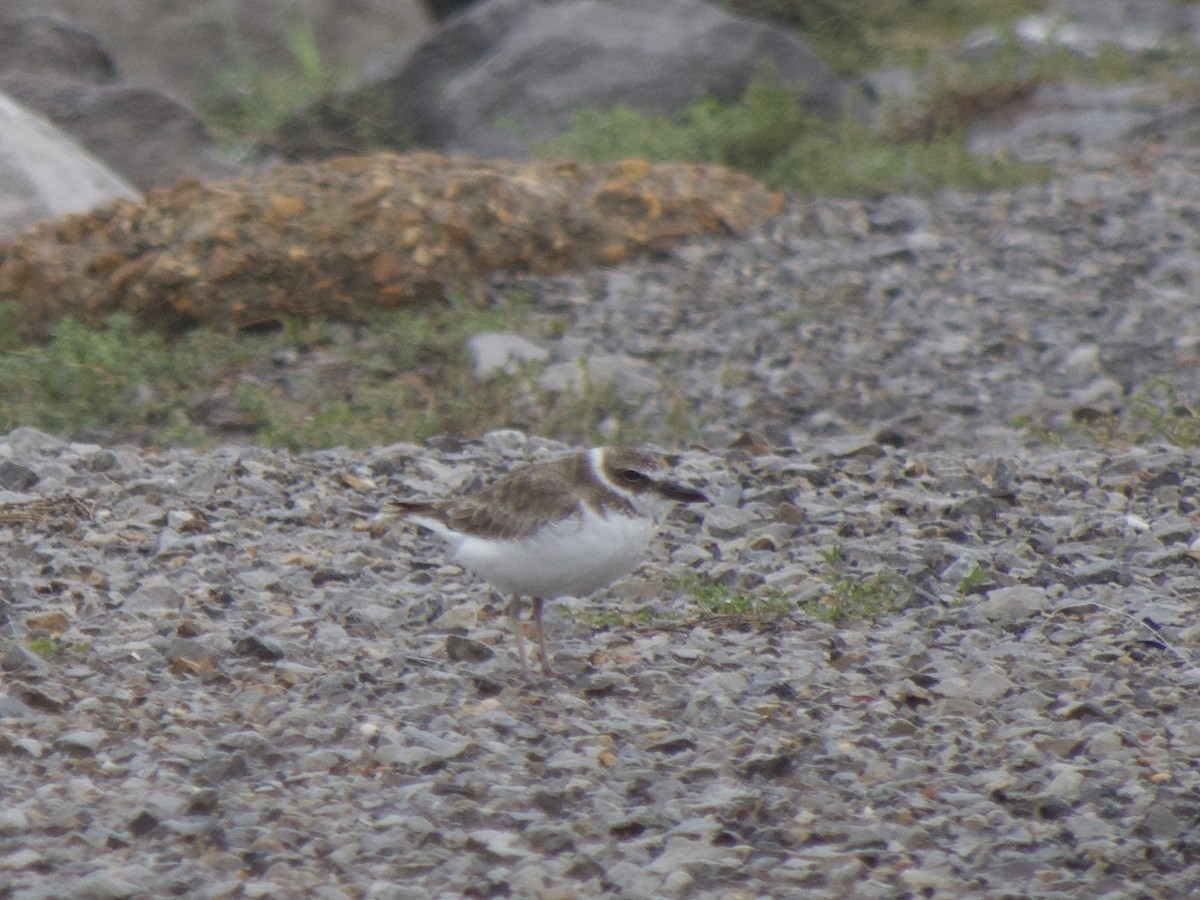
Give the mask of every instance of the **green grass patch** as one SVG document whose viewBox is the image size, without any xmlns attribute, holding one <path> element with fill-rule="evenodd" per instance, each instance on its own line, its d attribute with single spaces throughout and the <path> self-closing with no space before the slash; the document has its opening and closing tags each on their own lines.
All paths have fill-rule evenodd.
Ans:
<svg viewBox="0 0 1200 900">
<path fill-rule="evenodd" d="M 161 388 L 171 386 L 178 390 L 196 370 L 198 360 L 185 348 L 174 354 L 167 340 L 157 333 L 141 330 L 129 315 L 113 315 L 106 329 L 95 330 L 67 318 L 58 324 L 48 345 L 0 348 L 0 432 L 23 424 L 62 434 L 74 434 L 85 428 L 101 428 L 127 432 L 144 428 L 161 429 L 170 423 L 172 400 Z"/>
<path fill-rule="evenodd" d="M 1049 445 L 1060 447 L 1065 446 L 1067 442 L 1065 435 L 1047 426 L 1030 415 L 1022 414 L 1013 417 L 1009 424 L 1014 428 L 1026 431 L 1038 440 Z"/>
<path fill-rule="evenodd" d="M 68 655 L 85 656 L 91 652 L 92 644 L 86 641 L 66 642 L 46 635 L 34 638 L 27 638 L 24 642 L 27 649 L 44 659 L 49 660 L 61 658 Z"/>
<path fill-rule="evenodd" d="M 987 157 L 967 151 L 967 128 L 982 117 L 1021 106 L 1040 85 L 1071 80 L 1100 84 L 1166 84 L 1179 98 L 1200 99 L 1200 50 L 1134 53 L 1111 45 L 1088 57 L 1057 46 L 1033 52 L 1010 34 L 976 57 L 950 56 L 943 51 L 967 29 L 1037 10 L 1041 3 L 990 3 L 988 15 L 956 11 L 960 4 L 929 2 L 918 15 L 908 0 L 877 5 L 911 17 L 928 40 L 898 40 L 899 27 L 887 32 L 893 56 L 902 47 L 922 47 L 920 87 L 912 98 L 888 101 L 876 127 L 845 117 L 832 122 L 805 110 L 794 93 L 767 68 L 754 79 L 739 102 L 725 103 L 710 98 L 691 103 L 675 116 L 647 113 L 626 106 L 578 112 L 566 132 L 535 147 L 535 154 L 547 158 L 568 157 L 597 162 L 636 157 L 662 162 L 717 163 L 752 175 L 771 188 L 801 195 L 878 196 L 899 193 L 928 194 L 944 188 L 989 191 L 1045 180 L 1053 173 L 1048 165 L 1022 162 L 1005 155 Z M 831 21 L 861 4 L 849 0 L 825 5 Z M 812 25 L 813 9 L 796 12 L 801 30 Z M 869 33 L 870 25 L 859 24 L 858 34 Z M 967 2 L 960 6 L 982 9 L 986 5 Z"/>
<path fill-rule="evenodd" d="M 677 620 L 678 616 L 672 616 L 651 605 L 646 605 L 631 611 L 620 609 L 598 609 L 590 607 L 571 608 L 559 603 L 558 608 L 561 615 L 568 620 L 577 622 L 596 631 L 625 629 L 666 624 Z"/>
<path fill-rule="evenodd" d="M 947 186 L 981 190 L 1009 187 L 1046 177 L 1049 170 L 1008 159 L 980 159 L 967 152 L 962 128 L 914 137 L 876 130 L 846 118 L 831 123 L 804 110 L 795 95 L 767 73 L 753 80 L 740 103 L 728 104 L 709 99 L 688 105 L 678 117 L 655 115 L 620 106 L 606 112 L 582 111 L 564 134 L 537 147 L 536 154 L 545 158 L 570 157 L 599 162 L 634 156 L 660 161 L 717 163 L 752 174 L 771 188 L 809 195 L 871 196 L 899 192 L 928 193 Z"/>
<path fill-rule="evenodd" d="M 653 604 L 645 604 L 632 611 L 617 609 L 602 610 L 586 609 L 572 610 L 560 605 L 560 611 L 567 617 L 596 629 L 648 628 L 655 629 L 689 628 L 709 620 L 732 618 L 767 623 L 780 619 L 797 608 L 780 589 L 765 589 L 754 593 L 735 590 L 696 573 L 689 573 L 671 579 L 670 586 L 684 596 L 691 606 L 691 615 Z"/>
<path fill-rule="evenodd" d="M 795 610 L 795 605 L 782 590 L 767 589 L 754 593 L 737 591 L 725 585 L 694 574 L 687 574 L 674 579 L 673 586 L 685 594 L 697 610 L 701 619 L 717 617 L 732 616 L 771 622 Z"/>
<path fill-rule="evenodd" d="M 1112 446 L 1132 446 L 1163 442 L 1184 448 L 1200 447 L 1200 404 L 1169 378 L 1151 378 L 1132 396 L 1124 409 L 1116 414 L 1092 415 L 1077 415 L 1071 426 L 1073 431 L 1099 443 Z"/>
<path fill-rule="evenodd" d="M 511 330 L 535 338 L 560 326 L 534 314 L 527 296 L 518 295 L 487 309 L 454 298 L 416 310 L 365 312 L 357 323 L 295 319 L 270 332 L 231 334 L 203 327 L 173 338 L 142 329 L 129 316 L 117 315 L 99 330 L 68 319 L 59 323 L 48 343 L 24 346 L 0 343 L 0 434 L 22 424 L 75 439 L 127 441 L 149 445 L 198 444 L 234 439 L 298 450 L 334 446 L 363 446 L 442 435 L 475 437 L 491 429 L 513 427 L 576 443 L 639 441 L 652 433 L 663 441 L 683 436 L 667 432 L 695 428 L 682 393 L 649 411 L 621 399 L 611 384 L 582 383 L 574 391 L 552 392 L 538 386 L 539 365 L 483 379 L 476 378 L 466 342 L 475 334 Z"/>
<path fill-rule="evenodd" d="M 853 77 L 887 66 L 939 70 L 948 65 L 960 70 L 973 69 L 973 78 L 990 71 L 992 80 L 1023 77 L 1051 80 L 1070 78 L 1100 83 L 1171 80 L 1192 54 L 1188 51 L 1129 52 L 1113 43 L 1088 56 L 1063 47 L 1045 47 L 1033 52 L 1021 45 L 1010 32 L 1007 44 L 965 60 L 960 51 L 962 39 L 989 26 L 1003 36 L 1019 18 L 1047 11 L 1050 6 L 1045 0 L 805 0 L 723 0 L 730 11 L 793 28 L 807 40 L 827 64 L 841 75 Z"/>
<path fill-rule="evenodd" d="M 855 620 L 873 620 L 901 608 L 908 592 L 902 579 L 893 573 L 883 572 L 863 577 L 849 571 L 842 548 L 837 546 L 822 555 L 830 571 L 825 575 L 827 588 L 818 599 L 798 604 L 786 591 L 775 588 L 765 588 L 754 592 L 734 590 L 728 586 L 694 574 L 687 574 L 674 580 L 673 585 L 686 595 L 697 610 L 700 619 L 731 616 L 766 622 L 774 621 L 798 611 L 814 619 L 835 624 Z"/>
<path fill-rule="evenodd" d="M 991 572 L 981 564 L 976 563 L 972 568 L 958 583 L 957 590 L 960 594 L 965 595 L 975 592 L 982 587 L 993 583 L 993 578 Z"/>
<path fill-rule="evenodd" d="M 1131 396 L 1123 409 L 1115 413 L 1102 413 L 1089 410 L 1078 410 L 1069 425 L 1057 429 L 1027 416 L 1016 417 L 1011 424 L 1026 431 L 1038 440 L 1050 445 L 1063 446 L 1069 443 L 1072 433 L 1105 446 L 1122 447 L 1164 443 L 1184 448 L 1200 447 L 1200 399 L 1191 395 L 1169 378 L 1157 377 L 1149 380 Z"/>
<path fill-rule="evenodd" d="M 1100 85 L 1132 84 L 1165 85 L 1180 99 L 1195 100 L 1200 94 L 1200 80 L 1195 73 L 1200 65 L 1200 51 L 1192 49 L 1162 52 L 1135 53 L 1113 45 L 1102 47 L 1095 55 L 1083 55 L 1056 44 L 1032 51 L 1010 33 L 980 55 L 933 58 L 925 67 L 920 89 L 913 98 L 893 103 L 886 109 L 883 133 L 902 140 L 931 144 L 963 134 L 974 120 L 1012 108 L 1019 110 L 1037 88 L 1052 83 L 1077 82 Z"/>
<path fill-rule="evenodd" d="M 1114 44 L 1103 45 L 1094 55 L 1083 55 L 1061 46 L 1051 47 L 1029 58 L 1025 64 L 1034 78 L 1044 81 L 1060 81 L 1073 80 L 1102 85 L 1129 83 L 1164 84 L 1176 91 L 1190 94 L 1194 92 L 1197 82 L 1194 70 L 1200 59 L 1200 51 L 1190 48 L 1133 52 Z M 1009 53 L 1020 58 L 1024 51 L 1009 49 Z"/>
<path fill-rule="evenodd" d="M 1200 414 L 1195 397 L 1185 394 L 1183 390 L 1166 378 L 1154 378 L 1133 396 L 1126 412 L 1126 419 L 1138 443 L 1159 439 L 1178 446 L 1190 448 L 1200 446 Z"/>
<path fill-rule="evenodd" d="M 285 37 L 291 64 L 284 72 L 268 72 L 258 62 L 251 48 L 246 48 L 237 64 L 218 76 L 200 107 L 205 120 L 219 136 L 228 141 L 270 133 L 317 100 L 334 92 L 354 77 L 354 66 L 332 67 L 323 59 L 311 25 L 300 23 L 288 28 Z"/>
<path fill-rule="evenodd" d="M 887 571 L 869 575 L 859 575 L 850 571 L 843 548 L 838 544 L 821 554 L 829 570 L 826 576 L 827 591 L 820 597 L 803 605 L 802 611 L 815 619 L 836 624 L 847 621 L 875 619 L 900 609 L 908 593 L 902 579 L 897 575 Z"/>
</svg>

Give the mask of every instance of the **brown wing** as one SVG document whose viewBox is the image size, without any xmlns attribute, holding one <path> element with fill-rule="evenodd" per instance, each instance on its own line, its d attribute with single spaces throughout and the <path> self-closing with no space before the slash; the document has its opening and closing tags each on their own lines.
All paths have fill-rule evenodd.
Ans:
<svg viewBox="0 0 1200 900">
<path fill-rule="evenodd" d="M 536 464 L 513 473 L 476 493 L 464 498 L 432 503 L 416 503 L 398 502 L 393 505 L 402 511 L 435 517 L 457 531 L 477 536 L 507 540 L 525 538 L 543 524 L 578 513 L 580 500 L 575 480 L 581 465 L 586 472 L 587 461 L 580 453 L 560 459 Z"/>
</svg>

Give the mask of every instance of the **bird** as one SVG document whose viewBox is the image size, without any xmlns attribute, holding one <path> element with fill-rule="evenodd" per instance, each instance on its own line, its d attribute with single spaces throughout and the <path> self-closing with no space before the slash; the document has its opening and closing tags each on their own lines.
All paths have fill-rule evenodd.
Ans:
<svg viewBox="0 0 1200 900">
<path fill-rule="evenodd" d="M 645 555 L 658 516 L 671 502 L 708 503 L 704 493 L 668 479 L 665 459 L 649 450 L 631 447 L 597 447 L 526 465 L 473 494 L 431 502 L 395 500 L 388 504 L 392 512 L 435 534 L 447 545 L 450 558 L 509 598 L 507 608 L 522 670 L 530 671 L 519 619 L 520 597 L 530 597 L 542 672 L 552 675 L 542 617 L 544 602 L 565 596 L 583 597 L 629 573 Z"/>
</svg>

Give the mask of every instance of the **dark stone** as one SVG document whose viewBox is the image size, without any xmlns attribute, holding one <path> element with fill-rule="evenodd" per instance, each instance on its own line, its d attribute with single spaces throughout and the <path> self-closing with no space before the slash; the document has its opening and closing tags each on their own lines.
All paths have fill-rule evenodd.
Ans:
<svg viewBox="0 0 1200 900">
<path fill-rule="evenodd" d="M 790 754 L 783 753 L 774 755 L 754 757 L 746 762 L 742 768 L 743 776 L 747 778 L 758 776 L 769 779 L 784 777 L 793 772 L 795 761 Z"/>
<path fill-rule="evenodd" d="M 118 77 L 117 67 L 112 57 L 94 35 L 52 16 L 33 14 L 12 16 L 0 15 L 0 76 L 15 73 L 104 84 L 115 82 Z"/>
<path fill-rule="evenodd" d="M 24 466 L 9 460 L 2 460 L 0 464 L 0 489 L 17 492 L 21 492 L 33 487 L 40 481 L 40 477 L 32 470 Z"/>
<path fill-rule="evenodd" d="M 135 837 L 142 837 L 154 830 L 160 824 L 160 820 L 148 811 L 143 810 L 134 817 L 129 824 L 129 831 Z"/>
<path fill-rule="evenodd" d="M 234 649 L 237 654 L 254 658 L 266 662 L 276 662 L 283 658 L 285 654 L 282 648 L 274 642 L 266 640 L 254 635 L 247 635 L 238 640 L 234 645 Z"/>
<path fill-rule="evenodd" d="M 493 657 L 494 653 L 491 647 L 481 642 L 456 634 L 449 634 L 446 639 L 446 648 L 449 658 L 456 662 L 479 663 L 487 660 Z"/>
</svg>

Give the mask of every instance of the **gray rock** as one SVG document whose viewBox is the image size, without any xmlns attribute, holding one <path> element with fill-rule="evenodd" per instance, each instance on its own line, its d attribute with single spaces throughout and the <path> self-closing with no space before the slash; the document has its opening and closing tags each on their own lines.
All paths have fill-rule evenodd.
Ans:
<svg viewBox="0 0 1200 900">
<path fill-rule="evenodd" d="M 107 736 L 105 732 L 98 730 L 74 730 L 61 735 L 56 742 L 56 745 L 75 755 L 93 755 L 105 741 Z"/>
<path fill-rule="evenodd" d="M 39 452 L 46 453 L 58 452 L 66 447 L 67 443 L 60 438 L 29 427 L 17 427 L 10 432 L 2 439 L 5 446 L 10 448 L 14 455 L 21 456 L 28 456 Z"/>
<path fill-rule="evenodd" d="M 180 596 L 178 590 L 165 575 L 155 574 L 141 580 L 137 587 L 124 599 L 126 608 L 137 611 L 165 610 L 178 608 L 180 604 Z"/>
<path fill-rule="evenodd" d="M 656 113 L 671 113 L 710 94 L 724 100 L 738 99 L 765 59 L 771 63 L 784 83 L 798 90 L 809 107 L 831 115 L 841 110 L 845 87 L 795 32 L 736 16 L 700 0 L 666 0 L 649 6 L 632 0 L 569 0 L 548 6 L 529 0 L 483 0 L 462 15 L 443 22 L 425 41 L 379 66 L 353 98 L 338 100 L 337 107 L 387 110 L 383 131 L 407 134 L 422 145 L 446 151 L 505 156 L 524 156 L 530 143 L 561 132 L 577 109 L 606 109 L 620 103 Z M 342 131 L 334 104 L 315 116 Z"/>
<path fill-rule="evenodd" d="M 704 528 L 706 533 L 719 539 L 729 539 L 746 533 L 750 527 L 759 517 L 750 509 L 728 506 L 713 506 L 704 511 Z"/>
<path fill-rule="evenodd" d="M 1045 610 L 1049 605 L 1045 589 L 1020 584 L 1016 586 L 999 588 L 987 592 L 986 599 L 975 604 L 973 608 L 978 614 L 991 621 L 1006 624 L 1013 624 Z"/>
<path fill-rule="evenodd" d="M 48 664 L 39 656 L 21 644 L 10 644 L 5 642 L 3 653 L 0 657 L 0 671 L 15 673 L 23 673 L 27 675 L 47 672 Z"/>
<path fill-rule="evenodd" d="M 34 867 L 45 863 L 43 854 L 31 848 L 25 848 L 13 851 L 3 857 L 3 868 L 12 871 L 17 871 Z"/>
<path fill-rule="evenodd" d="M 522 336 L 513 334 L 489 332 L 473 336 L 468 341 L 468 349 L 472 357 L 476 378 L 485 379 L 499 372 L 516 373 L 524 363 L 540 362 L 548 359 L 550 355 L 548 351 Z"/>
<path fill-rule="evenodd" d="M 446 637 L 446 649 L 448 657 L 455 662 L 479 663 L 494 657 L 494 650 L 489 646 L 479 641 L 468 639 L 456 634 L 451 634 Z"/>
<path fill-rule="evenodd" d="M 0 15 L 0 76 L 16 72 L 32 75 L 109 84 L 117 79 L 117 69 L 113 59 L 93 35 L 58 18 L 40 14 L 13 14 L 6 12 Z"/>
<path fill-rule="evenodd" d="M 123 900 L 145 894 L 150 885 L 154 884 L 156 879 L 145 877 L 151 874 L 147 871 L 130 872 L 120 869 L 109 871 L 99 871 L 77 881 L 70 888 L 71 895 L 82 900 Z"/>
<path fill-rule="evenodd" d="M 1060 0 L 1048 14 L 1025 17 L 1016 23 L 1016 34 L 1029 44 L 1064 47 L 1086 56 L 1094 56 L 1113 44 L 1136 54 L 1176 47 L 1187 41 L 1195 43 L 1200 36 L 1200 21 L 1191 10 L 1165 0 L 1148 0 L 1134 4 L 1113 0 Z"/>
<path fill-rule="evenodd" d="M 1176 839 L 1187 827 L 1171 810 L 1160 806 L 1155 806 L 1148 812 L 1143 820 L 1142 825 L 1156 841 L 1168 841 Z"/>
<path fill-rule="evenodd" d="M 1048 782 L 1043 790 L 1047 796 L 1069 801 L 1077 798 L 1084 781 L 1084 774 L 1075 768 L 1060 765 L 1054 777 Z"/>
<path fill-rule="evenodd" d="M 989 156 L 1007 152 L 1020 159 L 1038 159 L 1046 157 L 1044 147 L 1049 144 L 1061 146 L 1085 144 L 1090 147 L 1117 146 L 1154 120 L 1166 100 L 1159 87 L 1098 87 L 1075 83 L 1039 86 L 1017 121 L 985 120 L 973 123 L 968 132 L 968 147 L 974 153 Z"/>
<path fill-rule="evenodd" d="M 14 808 L 7 808 L 5 809 L 0 809 L 0 834 L 10 834 L 14 832 L 22 832 L 27 828 L 29 823 L 27 814 L 23 810 Z"/>
</svg>

